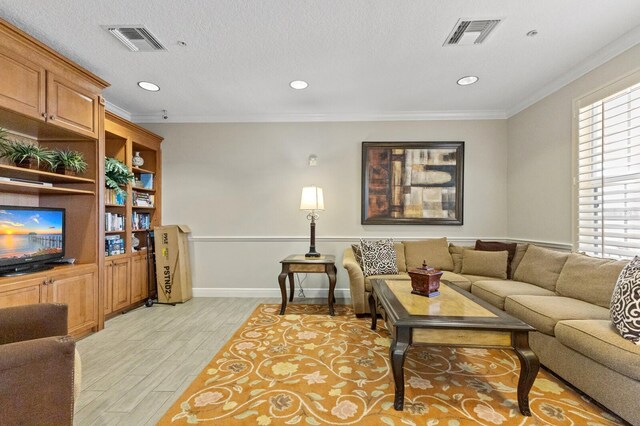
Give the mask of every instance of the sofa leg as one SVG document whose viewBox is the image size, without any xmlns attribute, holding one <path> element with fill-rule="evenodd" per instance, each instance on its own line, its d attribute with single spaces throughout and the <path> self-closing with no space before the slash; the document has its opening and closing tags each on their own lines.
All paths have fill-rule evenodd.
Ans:
<svg viewBox="0 0 640 426">
<path fill-rule="evenodd" d="M 360 318 L 358 319 L 364 318 L 368 318 L 372 315 L 369 313 L 359 313 L 361 314 L 356 314 L 356 318 Z"/>
</svg>

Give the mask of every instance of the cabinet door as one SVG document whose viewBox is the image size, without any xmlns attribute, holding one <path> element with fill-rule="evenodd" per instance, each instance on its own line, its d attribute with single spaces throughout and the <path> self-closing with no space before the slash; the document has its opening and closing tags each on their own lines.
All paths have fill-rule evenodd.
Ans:
<svg viewBox="0 0 640 426">
<path fill-rule="evenodd" d="M 42 289 L 46 279 L 40 278 L 36 278 L 11 284 L 5 285 L 0 288 L 0 308 L 40 303 L 42 300 Z"/>
<path fill-rule="evenodd" d="M 147 298 L 148 297 L 147 268 L 147 255 L 143 256 L 134 256 L 133 259 L 131 292 L 131 302 L 134 303 Z"/>
<path fill-rule="evenodd" d="M 68 324 L 69 334 L 90 329 L 97 325 L 98 310 L 97 289 L 97 276 L 95 268 L 94 270 L 79 272 L 70 271 L 51 275 L 45 286 L 47 295 L 46 300 L 49 303 L 64 303 L 68 305 Z"/>
<path fill-rule="evenodd" d="M 19 56 L 3 47 L 0 47 L 0 106 L 36 118 L 40 120 L 44 120 L 45 115 L 45 92 L 46 76 L 44 67 Z"/>
<path fill-rule="evenodd" d="M 53 124 L 78 132 L 93 138 L 98 138 L 98 114 L 99 96 L 84 88 L 51 72 L 47 72 L 47 107 L 48 121 Z"/>
<path fill-rule="evenodd" d="M 104 294 L 103 307 L 105 315 L 112 312 L 113 300 L 113 262 L 106 260 L 104 268 L 104 281 L 103 279 Z"/>
<path fill-rule="evenodd" d="M 113 300 L 112 309 L 113 311 L 127 307 L 131 304 L 130 293 L 130 263 L 129 259 L 113 260 L 112 281 Z"/>
</svg>

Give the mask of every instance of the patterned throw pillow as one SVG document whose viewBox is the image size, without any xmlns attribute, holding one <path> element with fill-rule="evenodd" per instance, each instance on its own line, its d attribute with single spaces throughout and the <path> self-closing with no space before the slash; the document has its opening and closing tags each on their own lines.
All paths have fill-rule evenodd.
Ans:
<svg viewBox="0 0 640 426">
<path fill-rule="evenodd" d="M 397 274 L 398 272 L 394 244 L 392 239 L 383 239 L 385 240 L 373 241 L 360 240 L 360 244 L 364 276 L 388 274 Z"/>
<path fill-rule="evenodd" d="M 621 336 L 633 342 L 637 345 L 640 345 L 640 256 L 635 256 L 633 260 L 621 271 L 612 295 L 610 310 L 611 319 Z"/>
</svg>

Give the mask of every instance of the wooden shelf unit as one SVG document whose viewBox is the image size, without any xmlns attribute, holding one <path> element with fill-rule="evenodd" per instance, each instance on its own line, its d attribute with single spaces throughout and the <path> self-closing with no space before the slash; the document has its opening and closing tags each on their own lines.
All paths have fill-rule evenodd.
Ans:
<svg viewBox="0 0 640 426">
<path fill-rule="evenodd" d="M 88 164 L 87 171 L 81 176 L 67 176 L 46 171 L 26 169 L 0 163 L 0 176 L 49 183 L 53 186 L 43 186 L 31 182 L 0 181 L 0 204 L 27 207 L 64 208 L 66 213 L 65 256 L 77 258 L 74 265 L 56 266 L 53 270 L 14 277 L 0 278 L 0 307 L 49 302 L 64 303 L 69 306 L 69 332 L 77 337 L 103 328 L 103 315 L 99 305 L 102 280 L 99 273 L 103 263 L 102 221 L 104 173 L 103 151 L 104 143 L 104 103 L 101 93 L 109 84 L 0 18 L 0 127 L 7 129 L 11 138 L 30 141 L 52 149 L 68 148 L 82 152 Z"/>
<path fill-rule="evenodd" d="M 127 194 L 124 205 L 105 205 L 103 211 L 125 215 L 125 231 L 114 233 L 124 235 L 126 249 L 124 254 L 105 256 L 104 293 L 111 296 L 111 301 L 106 300 L 104 308 L 107 318 L 131 309 L 144 303 L 148 297 L 147 284 L 147 263 L 146 230 L 134 230 L 132 221 L 133 213 L 149 213 L 151 228 L 161 225 L 161 145 L 162 137 L 107 111 L 105 118 L 105 155 L 116 158 L 126 164 L 138 179 L 141 173 L 153 173 L 153 189 L 146 189 L 127 185 L 126 190 Z M 132 206 L 133 191 L 154 195 L 154 207 Z M 135 152 L 139 152 L 145 162 L 143 167 L 133 167 L 132 160 Z M 139 250 L 132 250 L 131 243 L 134 236 L 140 241 Z M 128 289 L 125 297 L 125 289 Z"/>
</svg>

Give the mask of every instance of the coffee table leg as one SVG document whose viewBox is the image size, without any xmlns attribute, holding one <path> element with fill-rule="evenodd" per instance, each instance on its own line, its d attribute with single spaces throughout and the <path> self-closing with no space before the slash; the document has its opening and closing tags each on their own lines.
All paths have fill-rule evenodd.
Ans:
<svg viewBox="0 0 640 426">
<path fill-rule="evenodd" d="M 370 308 L 371 318 L 371 330 L 376 330 L 377 326 L 377 318 L 376 303 L 372 292 L 370 294 L 368 299 Z"/>
<path fill-rule="evenodd" d="M 528 342 L 528 332 L 513 332 L 512 337 L 515 351 L 520 361 L 521 369 L 517 391 L 519 408 L 521 413 L 526 416 L 531 416 L 528 395 L 539 370 L 539 361 L 537 356 L 530 348 Z"/>
<path fill-rule="evenodd" d="M 396 339 L 392 341 L 390 349 L 390 356 L 392 363 L 392 369 L 395 385 L 395 391 L 394 408 L 398 411 L 402 411 L 404 402 L 404 381 L 403 366 L 407 351 L 409 347 L 410 335 L 410 329 L 406 329 L 396 328 Z"/>
<path fill-rule="evenodd" d="M 279 284 L 281 292 L 282 299 L 282 303 L 280 313 L 280 315 L 284 315 L 287 303 L 286 285 L 285 281 L 288 274 L 284 271 L 279 274 L 278 279 Z"/>
</svg>

